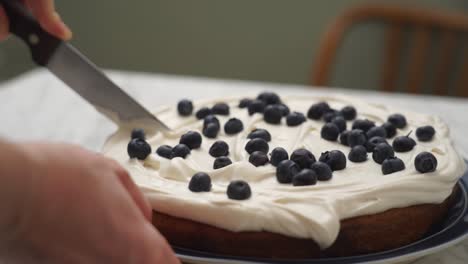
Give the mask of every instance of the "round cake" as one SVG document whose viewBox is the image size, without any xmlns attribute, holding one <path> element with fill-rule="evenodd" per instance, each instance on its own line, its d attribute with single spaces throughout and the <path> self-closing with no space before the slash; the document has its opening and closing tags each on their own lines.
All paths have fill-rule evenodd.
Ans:
<svg viewBox="0 0 468 264">
<path fill-rule="evenodd" d="M 162 107 L 154 114 L 171 128 L 171 132 L 153 132 L 141 129 L 144 124 L 130 126 L 122 125 L 116 133 L 109 138 L 103 149 L 104 154 L 115 159 L 125 167 L 152 205 L 154 212 L 153 223 L 172 245 L 215 253 L 243 256 L 282 258 L 297 258 L 331 256 L 346 256 L 376 252 L 396 248 L 418 240 L 443 219 L 457 191 L 456 183 L 466 169 L 462 158 L 453 147 L 448 128 L 440 118 L 369 103 L 347 96 L 280 96 L 271 92 L 263 92 L 257 96 L 210 100 L 195 102 L 185 99 L 173 106 Z"/>
</svg>

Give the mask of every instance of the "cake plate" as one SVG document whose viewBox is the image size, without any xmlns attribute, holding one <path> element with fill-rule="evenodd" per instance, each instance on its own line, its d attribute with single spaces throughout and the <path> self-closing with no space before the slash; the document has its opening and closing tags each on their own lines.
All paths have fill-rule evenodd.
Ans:
<svg viewBox="0 0 468 264">
<path fill-rule="evenodd" d="M 430 254 L 432 254 L 454 245 L 468 237 L 468 170 L 459 181 L 458 184 L 460 190 L 457 194 L 455 205 L 449 211 L 448 216 L 444 222 L 422 239 L 406 246 L 391 250 L 377 253 L 348 257 L 313 259 L 274 259 L 243 257 L 239 257 L 227 255 L 216 254 L 187 249 L 186 248 L 174 247 L 176 254 L 184 263 L 199 264 L 261 264 L 265 263 L 282 264 L 303 264 L 307 263 L 314 264 L 325 264 L 336 263 L 347 264 L 356 263 L 381 264 L 409 262 Z"/>
</svg>

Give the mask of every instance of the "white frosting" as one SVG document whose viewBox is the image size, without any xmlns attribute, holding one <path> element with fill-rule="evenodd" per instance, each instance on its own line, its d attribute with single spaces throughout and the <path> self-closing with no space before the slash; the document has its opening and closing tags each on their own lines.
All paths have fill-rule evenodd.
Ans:
<svg viewBox="0 0 468 264">
<path fill-rule="evenodd" d="M 229 137 L 222 130 L 216 139 L 203 138 L 202 147 L 193 151 L 186 159 L 176 158 L 169 160 L 155 154 L 156 147 L 165 144 L 176 145 L 181 135 L 189 130 L 201 131 L 202 123 L 193 116 L 180 117 L 175 108 L 166 107 L 155 114 L 175 131 L 172 135 L 159 133 L 146 136 L 154 152 L 144 161 L 129 158 L 126 150 L 130 135 L 130 129 L 122 128 L 109 138 L 103 149 L 104 154 L 117 160 L 129 171 L 134 180 L 141 188 L 155 210 L 233 231 L 268 231 L 293 237 L 314 239 L 323 249 L 329 246 L 335 241 L 339 231 L 341 219 L 382 212 L 388 209 L 426 203 L 440 203 L 449 196 L 455 183 L 465 170 L 465 162 L 453 148 L 448 127 L 437 117 L 414 113 L 363 102 L 354 98 L 341 96 L 327 97 L 291 97 L 281 98 L 292 110 L 306 113 L 311 104 L 326 100 L 335 110 L 349 104 L 357 108 L 359 118 L 366 118 L 381 124 L 391 114 L 397 112 L 405 115 L 409 125 L 396 135 L 405 135 L 422 125 L 432 125 L 437 132 L 431 142 L 419 142 L 411 152 L 395 154 L 405 162 L 406 169 L 389 175 L 382 174 L 380 165 L 374 162 L 369 154 L 367 162 L 359 163 L 347 162 L 346 169 L 334 172 L 331 180 L 311 186 L 295 187 L 289 184 L 278 184 L 275 175 L 275 168 L 270 164 L 256 168 L 248 162 L 248 153 L 244 150 L 248 133 L 255 128 L 266 128 L 271 134 L 270 151 L 279 145 L 290 153 L 297 148 L 305 147 L 318 158 L 322 152 L 335 149 L 341 150 L 347 155 L 350 148 L 337 143 L 321 139 L 320 132 L 323 122 L 310 120 L 297 127 L 287 127 L 283 118 L 281 126 L 264 123 L 262 114 L 249 116 L 246 109 L 239 109 L 237 105 L 240 98 L 207 101 L 194 104 L 196 109 L 222 101 L 228 102 L 231 107 L 231 116 L 219 116 L 222 126 L 229 117 L 237 117 L 243 121 L 244 129 L 241 133 Z M 212 169 L 214 158 L 207 153 L 214 140 L 225 140 L 229 145 L 232 165 L 216 170 Z M 252 191 L 251 199 L 241 201 L 228 199 L 226 193 L 228 183 L 235 179 L 243 179 L 250 184 Z M 439 162 L 436 172 L 424 174 L 415 171 L 414 156 L 423 151 L 433 152 Z M 207 172 L 211 177 L 213 185 L 211 192 L 195 193 L 188 190 L 188 182 L 193 174 L 200 171 Z M 352 122 L 347 123 L 349 130 Z"/>
</svg>

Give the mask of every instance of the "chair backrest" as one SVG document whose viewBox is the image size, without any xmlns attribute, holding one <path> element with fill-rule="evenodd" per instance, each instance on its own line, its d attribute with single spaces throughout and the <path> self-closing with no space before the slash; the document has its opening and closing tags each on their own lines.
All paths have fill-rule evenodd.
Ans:
<svg viewBox="0 0 468 264">
<path fill-rule="evenodd" d="M 456 64 L 455 51 L 458 43 L 468 43 L 468 15 L 460 13 L 454 13 L 411 7 L 369 3 L 347 10 L 332 23 L 326 32 L 321 41 L 311 77 L 311 84 L 317 86 L 325 86 L 329 80 L 331 70 L 336 52 L 345 34 L 353 25 L 363 22 L 383 22 L 388 25 L 385 34 L 386 41 L 384 49 L 381 83 L 381 89 L 385 91 L 396 91 L 400 63 L 401 53 L 403 49 L 403 32 L 406 27 L 411 27 L 414 31 L 412 46 L 410 48 L 407 67 L 408 72 L 405 87 L 405 91 L 412 93 L 421 93 L 425 70 L 428 61 L 431 33 L 436 30 L 440 32 L 441 36 L 438 55 L 436 59 L 434 93 L 440 95 L 449 94 L 448 87 L 451 63 Z M 455 78 L 455 95 L 468 97 L 468 45 L 462 46 L 461 70 Z"/>
</svg>

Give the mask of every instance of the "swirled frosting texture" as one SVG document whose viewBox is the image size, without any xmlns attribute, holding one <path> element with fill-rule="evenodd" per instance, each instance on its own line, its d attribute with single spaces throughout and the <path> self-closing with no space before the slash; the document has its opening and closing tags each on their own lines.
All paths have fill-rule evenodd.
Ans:
<svg viewBox="0 0 468 264">
<path fill-rule="evenodd" d="M 323 248 L 330 246 L 338 235 L 341 219 L 377 213 L 390 209 L 425 203 L 440 203 L 451 194 L 454 185 L 465 170 L 465 163 L 455 150 L 449 137 L 449 129 L 438 117 L 408 112 L 363 102 L 354 98 L 341 96 L 321 97 L 290 97 L 281 98 L 292 110 L 306 113 L 311 104 L 321 101 L 327 101 L 332 108 L 339 109 L 350 104 L 358 110 L 358 118 L 367 118 L 379 125 L 391 114 L 398 112 L 406 116 L 409 125 L 403 129 L 399 129 L 397 135 L 405 135 L 422 125 L 431 125 L 437 130 L 434 139 L 429 142 L 418 142 L 413 151 L 395 154 L 405 162 L 406 170 L 387 175 L 382 174 L 380 165 L 374 162 L 371 157 L 364 163 L 353 163 L 348 160 L 346 169 L 333 172 L 333 179 L 310 186 L 297 187 L 277 183 L 274 166 L 270 165 L 255 167 L 248 162 L 248 153 L 244 150 L 248 133 L 255 128 L 266 128 L 271 134 L 270 151 L 275 147 L 281 146 L 290 153 L 297 148 L 305 147 L 318 158 L 323 151 L 338 149 L 347 154 L 350 148 L 341 144 L 324 140 L 319 136 L 323 121 L 309 120 L 298 127 L 287 127 L 283 118 L 281 126 L 264 123 L 262 114 L 248 115 L 247 110 L 236 107 L 240 98 L 214 100 L 195 103 L 195 109 L 223 101 L 231 106 L 231 116 L 218 116 L 222 125 L 229 117 L 236 117 L 242 120 L 245 129 L 240 133 L 229 137 L 222 130 L 216 139 L 203 138 L 202 147 L 193 151 L 186 159 L 176 158 L 169 160 L 153 154 L 157 147 L 164 144 L 177 145 L 180 136 L 189 130 L 201 131 L 202 121 L 193 117 L 180 117 L 174 107 L 164 107 L 155 114 L 175 131 L 170 134 L 155 133 L 146 137 L 153 149 L 153 153 L 144 161 L 129 159 L 126 149 L 131 129 L 123 127 L 109 138 L 103 149 L 104 154 L 117 160 L 125 167 L 150 201 L 153 208 L 158 211 L 233 231 L 268 231 L 292 237 L 313 239 Z M 216 170 L 212 169 L 214 158 L 207 153 L 214 140 L 225 140 L 229 145 L 232 165 Z M 227 185 L 233 179 L 243 179 L 251 185 L 252 197 L 245 201 L 229 200 L 226 194 Z M 435 172 L 424 174 L 417 172 L 414 167 L 414 157 L 423 150 L 435 154 L 439 164 Z M 207 172 L 212 178 L 212 192 L 194 193 L 188 190 L 188 183 L 192 175 L 200 171 Z M 348 122 L 346 126 L 350 129 L 352 122 Z"/>
</svg>

